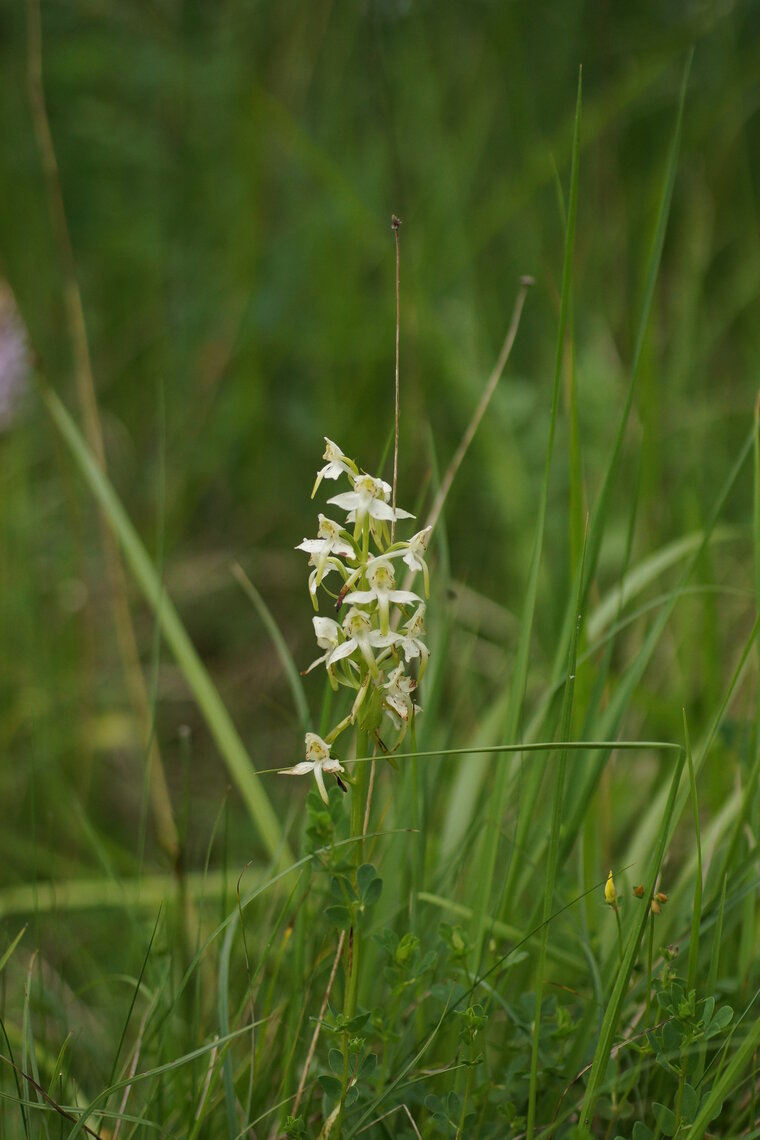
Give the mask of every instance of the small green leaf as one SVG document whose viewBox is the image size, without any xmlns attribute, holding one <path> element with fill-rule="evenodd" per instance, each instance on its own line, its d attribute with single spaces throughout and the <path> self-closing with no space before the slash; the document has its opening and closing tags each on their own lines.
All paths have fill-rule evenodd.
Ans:
<svg viewBox="0 0 760 1140">
<path fill-rule="evenodd" d="M 342 902 L 353 902 L 357 900 L 357 894 L 352 884 L 347 877 L 341 875 L 332 878 L 330 886 L 331 893 L 333 897 Z"/>
<path fill-rule="evenodd" d="M 376 1068 L 378 1060 L 376 1053 L 369 1053 L 360 1066 L 358 1074 L 359 1078 L 366 1079 L 370 1077 Z"/>
<path fill-rule="evenodd" d="M 665 1137 L 674 1137 L 676 1128 L 676 1122 L 675 1115 L 672 1110 L 657 1102 L 653 1102 L 653 1108 L 654 1116 L 659 1128 Z"/>
<path fill-rule="evenodd" d="M 324 912 L 329 921 L 333 923 L 342 929 L 348 928 L 351 923 L 351 914 L 346 906 L 329 906 Z"/>
<path fill-rule="evenodd" d="M 395 961 L 400 966 L 404 966 L 419 945 L 419 938 L 408 931 L 402 938 L 398 944 L 395 954 Z"/>
<path fill-rule="evenodd" d="M 633 1127 L 633 1140 L 653 1140 L 653 1133 L 644 1123 L 637 1121 Z"/>
<path fill-rule="evenodd" d="M 331 1070 L 337 1077 L 342 1077 L 343 1071 L 343 1055 L 340 1049 L 333 1048 L 329 1050 L 328 1057 L 328 1063 Z"/>
<path fill-rule="evenodd" d="M 336 1077 L 328 1075 L 320 1075 L 318 1079 L 323 1090 L 327 1096 L 333 1099 L 340 1099 L 342 1088 L 341 1082 Z"/>
<path fill-rule="evenodd" d="M 709 1038 L 723 1031 L 729 1025 L 733 1018 L 733 1010 L 729 1005 L 724 1005 L 718 1009 L 711 1021 L 705 1035 Z"/>
<path fill-rule="evenodd" d="M 657 994 L 657 1000 L 658 1004 L 663 1011 L 669 1014 L 675 1013 L 675 1011 L 673 999 L 669 991 L 659 991 Z"/>
<path fill-rule="evenodd" d="M 462 1107 L 462 1101 L 458 1094 L 453 1090 L 449 1092 L 446 1102 L 446 1109 L 449 1116 L 452 1120 L 460 1118 Z"/>
<path fill-rule="evenodd" d="M 715 996 L 710 996 L 704 1000 L 703 1007 L 700 1016 L 705 1028 L 710 1024 L 715 1008 Z"/>
<path fill-rule="evenodd" d="M 362 895 L 363 901 L 366 907 L 371 907 L 379 900 L 382 890 L 383 882 L 381 878 L 376 878 L 371 881 Z"/>
<path fill-rule="evenodd" d="M 699 1105 L 699 1097 L 695 1089 L 690 1084 L 685 1083 L 683 1087 L 682 1100 L 682 1110 L 685 1120 L 690 1124 L 696 1116 Z"/>
<path fill-rule="evenodd" d="M 364 900 L 367 889 L 370 885 L 377 877 L 377 873 L 373 865 L 369 863 L 364 863 L 358 869 L 356 875 L 359 894 Z"/>
<path fill-rule="evenodd" d="M 667 1052 L 676 1054 L 680 1052 L 684 1034 L 681 1026 L 676 1021 L 670 1021 L 665 1023 L 662 1030 L 662 1041 L 664 1048 Z"/>
<path fill-rule="evenodd" d="M 353 1083 L 348 1089 L 346 1094 L 345 1103 L 346 1107 L 350 1107 L 356 1100 L 359 1094 L 359 1089 L 357 1085 Z"/>
<path fill-rule="evenodd" d="M 367 1011 L 356 1015 L 344 1023 L 343 1027 L 346 1032 L 350 1035 L 358 1033 L 366 1024 L 371 1014 Z"/>
</svg>

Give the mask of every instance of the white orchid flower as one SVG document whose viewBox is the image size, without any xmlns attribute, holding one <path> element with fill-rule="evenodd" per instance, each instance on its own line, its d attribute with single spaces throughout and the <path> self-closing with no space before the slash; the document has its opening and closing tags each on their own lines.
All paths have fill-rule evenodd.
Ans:
<svg viewBox="0 0 760 1140">
<path fill-rule="evenodd" d="M 327 655 L 326 664 L 328 669 L 339 660 L 348 657 L 358 649 L 365 661 L 374 680 L 379 677 L 379 670 L 372 650 L 374 647 L 385 648 L 388 644 L 388 639 L 378 629 L 373 629 L 368 615 L 352 605 L 343 622 L 343 630 L 348 639 Z"/>
<path fill-rule="evenodd" d="M 425 585 L 425 594 L 429 598 L 429 570 L 424 556 L 426 552 L 427 544 L 433 527 L 428 526 L 416 534 L 409 541 L 396 543 L 381 556 L 386 559 L 396 559 L 401 558 L 412 572 L 422 571 Z M 352 577 L 356 577 L 356 573 Z"/>
<path fill-rule="evenodd" d="M 304 677 L 329 657 L 330 653 L 341 644 L 341 627 L 331 618 L 311 618 L 319 647 L 325 651 L 316 661 L 312 661 L 308 669 L 304 669 L 302 675 Z M 337 683 L 333 675 L 333 670 L 328 667 L 327 669 L 333 689 L 337 689 Z M 349 665 L 356 669 L 356 662 L 349 660 Z"/>
<path fill-rule="evenodd" d="M 338 445 L 328 438 L 324 437 L 327 446 L 323 456 L 327 463 L 319 470 L 311 495 L 312 500 L 323 478 L 335 480 L 344 472 L 352 478 L 357 474 L 356 464 L 344 454 Z"/>
<path fill-rule="evenodd" d="M 426 552 L 427 544 L 433 527 L 428 526 L 416 534 L 405 544 L 406 548 L 402 553 L 402 558 L 411 571 L 422 571 L 423 575 L 426 597 L 430 596 L 429 575 L 429 570 L 424 556 Z"/>
<path fill-rule="evenodd" d="M 345 599 L 346 603 L 366 605 L 376 601 L 380 618 L 380 630 L 383 635 L 389 634 L 389 608 L 391 603 L 402 605 L 421 601 L 419 596 L 410 591 L 395 589 L 395 576 L 392 563 L 383 557 L 373 559 L 367 568 L 366 575 L 370 589 L 366 591 L 355 591 L 348 594 Z"/>
<path fill-rule="evenodd" d="M 321 798 L 327 804 L 329 800 L 327 791 L 325 786 L 323 773 L 334 774 L 341 773 L 345 770 L 338 760 L 330 755 L 329 745 L 315 733 L 307 732 L 305 736 L 306 752 L 306 760 L 297 764 L 293 768 L 280 770 L 280 775 L 302 775 L 312 771 L 315 777 Z"/>
<path fill-rule="evenodd" d="M 425 632 L 424 624 L 425 606 L 422 602 L 410 619 L 401 633 L 392 634 L 394 647 L 402 651 L 407 664 L 414 659 L 419 659 L 418 683 L 422 679 L 428 663 L 430 651 L 422 639 Z"/>
<path fill-rule="evenodd" d="M 389 504 L 392 488 L 388 483 L 367 474 L 354 476 L 353 482 L 354 490 L 340 494 L 328 500 L 329 504 L 335 505 L 348 512 L 347 523 L 355 523 L 354 538 L 358 538 L 366 518 L 383 522 L 392 521 L 402 518 L 414 518 L 412 514 L 399 508 L 393 509 Z"/>
<path fill-rule="evenodd" d="M 304 539 L 296 548 L 310 553 L 309 564 L 316 568 L 309 577 L 309 590 L 316 608 L 316 591 L 326 574 L 340 565 L 336 560 L 338 556 L 354 559 L 355 551 L 351 544 L 343 537 L 343 528 L 337 523 L 320 513 L 317 539 Z"/>
<path fill-rule="evenodd" d="M 385 709 L 397 728 L 406 729 L 413 711 L 422 711 L 415 707 L 411 695 L 416 688 L 417 682 L 405 674 L 403 665 L 400 665 L 389 674 L 387 683 L 383 686 Z"/>
</svg>

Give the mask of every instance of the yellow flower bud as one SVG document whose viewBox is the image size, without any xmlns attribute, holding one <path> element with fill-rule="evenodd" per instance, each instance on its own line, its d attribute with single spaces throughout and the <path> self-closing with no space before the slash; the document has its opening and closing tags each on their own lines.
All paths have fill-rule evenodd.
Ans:
<svg viewBox="0 0 760 1140">
<path fill-rule="evenodd" d="M 617 901 L 618 897 L 613 877 L 612 871 L 610 869 L 604 892 L 605 898 L 605 902 L 613 908 L 617 906 Z"/>
</svg>

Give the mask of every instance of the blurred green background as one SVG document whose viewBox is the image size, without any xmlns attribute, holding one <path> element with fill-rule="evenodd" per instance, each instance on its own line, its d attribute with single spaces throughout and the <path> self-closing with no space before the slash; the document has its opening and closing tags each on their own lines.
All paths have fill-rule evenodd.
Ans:
<svg viewBox="0 0 760 1140">
<path fill-rule="evenodd" d="M 401 215 L 401 411 L 400 504 L 424 514 L 423 497 L 456 448 L 501 345 L 521 274 L 535 276 L 514 354 L 449 500 L 445 527 L 451 582 L 438 544 L 438 604 L 455 615 L 470 686 L 452 689 L 450 740 L 471 731 L 504 681 L 528 568 L 548 428 L 564 233 L 560 186 L 567 184 L 578 67 L 583 65 L 584 107 L 569 376 L 575 368 L 585 485 L 593 503 L 626 390 L 649 253 L 685 58 L 695 45 L 674 202 L 612 525 L 603 550 L 600 587 L 617 580 L 639 479 L 634 559 L 697 527 L 751 423 L 760 360 L 758 202 L 760 171 L 760 8 L 750 3 L 427 2 L 423 0 L 205 2 L 42 0 L 44 87 L 86 320 L 111 476 L 259 768 L 298 761 L 303 739 L 283 675 L 260 621 L 228 570 L 239 559 L 266 600 L 301 669 L 314 657 L 305 557 L 293 547 L 317 529 L 311 488 L 327 434 L 372 472 L 385 456 L 393 421 L 394 255 L 391 212 Z M 124 864 L 145 818 L 141 745 L 134 733 L 113 633 L 95 506 L 31 388 L 0 436 L 1 854 L 6 884 L 95 864 L 99 842 Z M 77 415 L 61 265 L 28 105 L 25 4 L 7 0 L 0 6 L 0 268 L 12 287 L 44 375 Z M 155 694 L 156 729 L 192 865 L 200 862 L 230 779 L 169 655 L 157 648 L 154 619 L 135 591 L 133 609 L 142 659 Z M 674 732 L 684 699 L 713 708 L 736 632 L 747 633 L 745 601 L 684 610 L 647 694 L 648 735 Z M 567 409 L 557 440 L 534 654 L 537 669 L 550 661 L 570 574 Z M 229 823 L 236 861 L 262 852 L 234 791 Z M 749 543 L 704 572 L 750 589 Z M 746 527 L 752 507 L 747 477 L 725 520 Z M 269 776 L 271 795 L 284 806 L 301 798 Z M 316 712 L 323 683 L 312 676 L 308 691 Z M 147 825 L 148 860 L 163 862 Z"/>
</svg>

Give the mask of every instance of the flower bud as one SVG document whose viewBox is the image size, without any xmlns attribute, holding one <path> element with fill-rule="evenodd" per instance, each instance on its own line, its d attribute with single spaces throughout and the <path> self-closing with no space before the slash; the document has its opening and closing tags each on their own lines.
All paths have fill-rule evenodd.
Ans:
<svg viewBox="0 0 760 1140">
<path fill-rule="evenodd" d="M 614 882 L 612 871 L 610 869 L 604 892 L 605 903 L 610 906 L 616 909 L 618 896 Z"/>
</svg>

